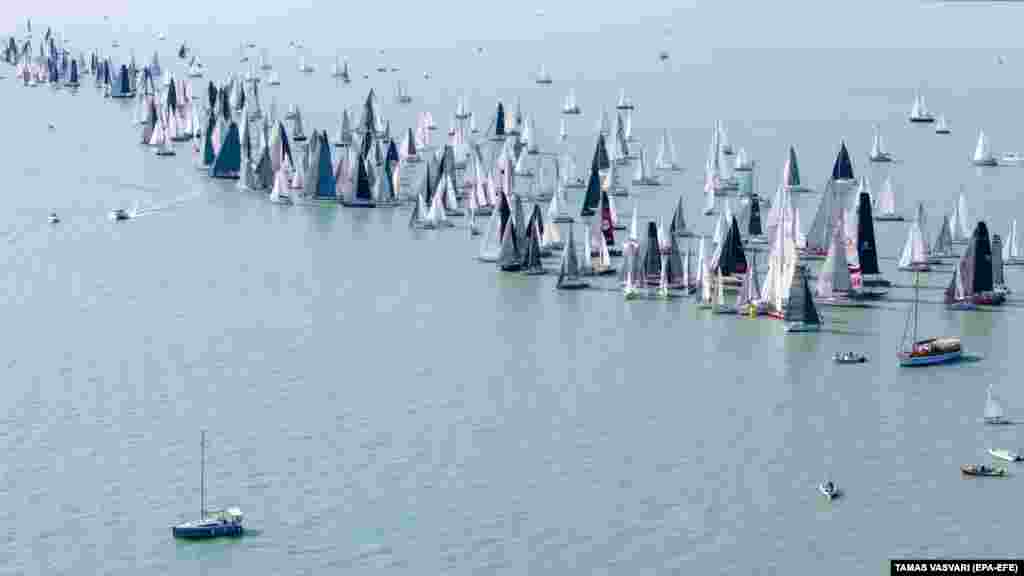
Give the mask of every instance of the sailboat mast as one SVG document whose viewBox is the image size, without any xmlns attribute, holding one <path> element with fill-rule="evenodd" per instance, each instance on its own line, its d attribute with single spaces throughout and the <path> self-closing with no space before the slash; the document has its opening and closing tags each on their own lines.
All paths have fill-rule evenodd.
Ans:
<svg viewBox="0 0 1024 576">
<path fill-rule="evenodd" d="M 200 521 L 205 517 L 205 431 L 201 431 L 201 508 Z"/>
<path fill-rule="evenodd" d="M 913 338 L 911 344 L 912 349 L 918 338 L 918 313 L 919 291 L 919 286 L 918 281 L 919 273 L 915 271 L 914 282 L 915 295 L 914 302 L 914 311 L 913 334 Z"/>
</svg>

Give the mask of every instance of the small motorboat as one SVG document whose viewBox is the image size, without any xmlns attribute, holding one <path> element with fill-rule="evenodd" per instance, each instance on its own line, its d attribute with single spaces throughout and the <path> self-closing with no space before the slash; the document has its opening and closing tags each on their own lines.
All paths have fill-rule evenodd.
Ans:
<svg viewBox="0 0 1024 576">
<path fill-rule="evenodd" d="M 131 218 L 131 214 L 127 210 L 119 208 L 110 212 L 109 216 L 111 220 L 120 221 L 127 220 Z"/>
<path fill-rule="evenodd" d="M 1005 449 L 992 449 L 988 449 L 988 453 L 995 458 L 1012 462 L 1024 461 L 1024 456 L 1017 452 Z"/>
<path fill-rule="evenodd" d="M 833 357 L 834 362 L 841 364 L 853 364 L 866 363 L 868 359 L 866 355 L 854 352 L 836 352 Z"/>
<path fill-rule="evenodd" d="M 1007 471 L 1005 468 L 982 465 L 969 464 L 967 465 L 961 465 L 961 470 L 964 475 L 973 476 L 998 477 L 1002 477 L 1007 475 Z"/>
<path fill-rule="evenodd" d="M 826 481 L 818 485 L 819 492 L 830 500 L 834 500 L 840 496 L 840 491 L 837 485 L 831 481 Z"/>
<path fill-rule="evenodd" d="M 52 224 L 55 224 L 60 222 L 59 218 L 55 212 L 51 212 L 51 213 L 48 218 L 48 222 Z"/>
</svg>

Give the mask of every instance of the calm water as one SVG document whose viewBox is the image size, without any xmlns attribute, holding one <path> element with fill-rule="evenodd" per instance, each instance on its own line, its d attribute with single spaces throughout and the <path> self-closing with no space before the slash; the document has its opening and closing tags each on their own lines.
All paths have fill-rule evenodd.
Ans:
<svg viewBox="0 0 1024 576">
<path fill-rule="evenodd" d="M 7 372 L 0 393 L 2 573 L 320 574 L 348 569 L 375 573 L 536 574 L 772 573 L 796 566 L 845 574 L 883 572 L 894 556 L 1010 556 L 1020 551 L 1018 522 L 999 511 L 1019 493 L 1018 479 L 983 481 L 961 479 L 958 464 L 986 461 L 986 447 L 1018 447 L 1016 428 L 986 429 L 980 423 L 986 385 L 994 383 L 1014 416 L 1024 413 L 1024 393 L 1016 385 L 1019 300 L 991 312 L 952 313 L 938 305 L 948 274 L 932 272 L 922 293 L 922 333 L 959 334 L 976 361 L 937 369 L 899 370 L 893 357 L 904 327 L 911 277 L 894 269 L 907 225 L 881 222 L 876 227 L 885 275 L 898 285 L 888 300 L 867 311 L 825 311 L 826 330 L 815 336 L 784 336 L 779 322 L 713 317 L 688 301 L 625 303 L 616 291 L 555 292 L 553 279 L 502 275 L 473 260 L 479 246 L 462 231 L 407 231 L 408 210 L 279 207 L 196 172 L 187 149 L 166 161 L 139 147 L 128 104 L 105 101 L 90 86 L 77 95 L 19 86 L 0 82 L 7 138 L 0 139 L 5 194 L 0 359 Z M 581 167 L 591 155 L 596 114 L 625 85 L 639 106 L 634 130 L 652 149 L 663 126 L 671 127 L 685 172 L 663 189 L 638 192 L 643 216 L 668 216 L 680 193 L 697 228 L 709 234 L 714 222 L 700 217 L 700 173 L 714 118 L 726 120 L 731 140 L 759 162 L 758 190 L 772 194 L 789 144 L 797 145 L 805 179 L 818 186 L 829 172 L 840 138 L 846 138 L 859 170 L 879 185 L 886 174 L 865 164 L 873 122 L 879 122 L 899 163 L 891 167 L 901 212 L 925 202 L 931 237 L 961 184 L 967 190 L 971 223 L 983 216 L 993 232 L 1004 234 L 1011 218 L 1024 218 L 1022 169 L 977 171 L 966 164 L 981 126 L 999 151 L 1019 146 L 1022 50 L 721 49 L 687 52 L 679 39 L 668 71 L 655 61 L 660 22 L 614 28 L 638 44 L 625 59 L 579 63 L 553 50 L 546 62 L 556 81 L 550 89 L 534 87 L 529 78 L 546 51 L 497 42 L 483 58 L 471 54 L 472 43 L 388 53 L 401 72 L 360 78 L 378 62 L 372 48 L 350 51 L 358 78 L 346 89 L 327 78 L 333 51 L 310 55 L 318 74 L 301 78 L 284 40 L 270 47 L 285 85 L 274 91 L 280 111 L 298 102 L 310 128 L 335 128 L 340 106 L 358 106 L 370 85 L 377 87 L 393 129 L 409 127 L 416 111 L 430 109 L 443 129 L 460 92 L 483 118 L 499 96 L 536 114 L 538 128 L 553 149 L 559 103 L 571 83 L 586 114 L 570 126 Z M 199 428 L 208 429 L 208 494 L 212 505 L 241 505 L 254 532 L 241 540 L 192 544 L 172 541 L 169 526 L 198 514 Z M 955 133 L 948 138 L 904 123 L 915 88 L 924 85 L 931 109 L 945 113 Z M 237 68 L 230 40 L 205 46 L 198 32 L 190 38 L 217 80 Z M 395 77 L 408 78 L 416 103 L 404 111 L 390 105 Z M 814 488 L 829 473 L 848 493 L 843 500 L 826 505 Z M 105 213 L 137 202 L 149 212 L 133 222 L 112 224 Z M 836 367 L 829 357 L 848 348 L 870 354 L 869 365 Z M 583 31 L 559 37 L 610 55 L 607 39 Z M 123 32 L 142 60 L 158 43 Z M 959 14 L 927 12 L 929 18 L 957 31 Z M 164 65 L 172 65 L 173 36 L 159 47 Z M 805 232 L 818 199 L 800 204 Z M 53 228 L 44 221 L 51 208 L 65 220 Z M 1023 290 L 1019 274 L 1010 270 L 1009 285 Z"/>
</svg>

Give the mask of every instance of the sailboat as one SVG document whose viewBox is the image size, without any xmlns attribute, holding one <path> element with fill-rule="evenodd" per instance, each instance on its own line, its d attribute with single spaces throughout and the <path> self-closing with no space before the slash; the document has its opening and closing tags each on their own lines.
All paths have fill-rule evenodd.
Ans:
<svg viewBox="0 0 1024 576">
<path fill-rule="evenodd" d="M 342 60 L 340 56 L 336 56 L 336 60 L 332 68 L 332 77 L 340 80 L 346 84 L 351 82 L 348 59 Z"/>
<path fill-rule="evenodd" d="M 410 94 L 409 96 L 407 85 L 404 81 L 400 80 L 396 82 L 396 94 L 395 99 L 397 104 L 408 104 L 412 102 L 412 98 Z"/>
<path fill-rule="evenodd" d="M 893 162 L 893 157 L 885 149 L 883 139 L 881 135 L 879 126 L 876 123 L 873 128 L 874 132 L 871 150 L 869 154 L 869 159 L 871 162 L 882 163 Z"/>
<path fill-rule="evenodd" d="M 619 96 L 616 107 L 616 109 L 624 111 L 631 111 L 635 108 L 633 103 L 631 99 L 625 93 L 625 89 L 620 89 Z"/>
<path fill-rule="evenodd" d="M 683 196 L 680 195 L 673 213 L 670 225 L 670 233 L 677 237 L 690 237 L 694 235 L 691 230 L 688 229 L 684 214 L 683 203 Z"/>
<path fill-rule="evenodd" d="M 801 179 L 795 148 L 791 145 L 789 148 L 787 159 L 784 165 L 783 174 L 783 186 L 788 192 L 792 194 L 813 192 L 813 190 L 803 185 Z"/>
<path fill-rule="evenodd" d="M 650 168 L 648 157 L 645 147 L 641 147 L 639 157 L 634 164 L 636 166 L 632 183 L 638 186 L 656 186 L 660 185 L 660 180 L 655 176 Z"/>
<path fill-rule="evenodd" d="M 220 537 L 235 537 L 244 535 L 242 510 L 234 506 L 225 510 L 206 510 L 205 469 L 205 431 L 201 431 L 201 500 L 200 515 L 198 520 L 181 523 L 172 527 L 172 534 L 175 538 L 190 539 L 210 539 Z"/>
<path fill-rule="evenodd" d="M 997 161 L 991 152 L 988 140 L 983 130 L 980 130 L 978 139 L 974 153 L 971 159 L 971 163 L 976 166 L 983 167 L 991 167 L 999 165 Z"/>
<path fill-rule="evenodd" d="M 1017 233 L 1017 220 L 1012 220 L 1005 244 L 1003 246 L 1002 258 L 1004 265 L 1011 266 L 1017 266 L 1024 265 L 1024 256 L 1021 252 L 1019 247 Z"/>
<path fill-rule="evenodd" d="M 856 266 L 851 266 L 851 271 L 854 275 L 855 283 L 859 281 L 864 294 L 873 297 L 881 297 L 887 294 L 891 282 L 882 277 L 878 264 L 878 255 L 873 223 L 870 195 L 865 189 L 856 196 L 858 200 L 855 225 L 856 233 L 855 240 Z"/>
<path fill-rule="evenodd" d="M 840 213 L 839 220 L 832 229 L 829 251 L 818 277 L 815 289 L 816 301 L 821 304 L 838 307 L 866 307 L 863 296 L 858 289 L 854 287 L 846 256 L 847 250 L 844 237 L 842 216 Z"/>
<path fill-rule="evenodd" d="M 930 267 L 928 254 L 926 248 L 923 234 L 918 221 L 913 221 L 908 231 L 908 236 L 903 248 L 898 265 L 900 270 L 919 272 L 928 271 Z"/>
<path fill-rule="evenodd" d="M 793 276 L 790 286 L 789 297 L 785 305 L 784 316 L 784 328 L 786 333 L 816 332 L 820 330 L 821 320 L 814 303 L 814 299 L 810 290 L 807 277 L 807 268 L 801 264 L 797 264 L 793 269 Z"/>
<path fill-rule="evenodd" d="M 573 228 L 575 227 L 571 225 L 569 227 L 568 239 L 564 246 L 561 258 L 559 274 L 556 284 L 556 288 L 562 290 L 576 290 L 586 288 L 590 285 L 581 275 L 579 259 L 575 242 Z M 495 209 L 495 213 L 499 212 Z"/>
<path fill-rule="evenodd" d="M 571 88 L 566 96 L 562 110 L 562 113 L 568 115 L 577 115 L 581 114 L 581 110 L 576 101 L 575 89 Z"/>
<path fill-rule="evenodd" d="M 703 235 L 700 240 L 698 251 L 698 264 L 697 289 L 699 293 L 697 305 L 699 309 L 711 309 L 714 305 L 712 288 L 713 290 L 712 274 L 709 260 L 705 256 L 705 244 Z"/>
<path fill-rule="evenodd" d="M 289 195 L 289 184 L 284 165 L 275 174 L 273 187 L 270 196 L 270 201 L 277 204 L 290 205 L 292 201 Z"/>
<path fill-rule="evenodd" d="M 268 76 L 267 81 L 268 86 L 280 86 L 281 82 L 279 75 L 276 70 L 271 70 Z"/>
<path fill-rule="evenodd" d="M 959 274 L 959 282 L 948 288 L 945 296 L 947 305 L 955 308 L 966 303 L 977 305 L 1001 305 L 1005 300 L 1005 292 L 996 290 L 993 276 L 992 249 L 986 223 L 980 220 L 975 228 L 967 247 L 958 264 Z"/>
<path fill-rule="evenodd" d="M 878 199 L 878 207 L 879 213 L 873 217 L 877 221 L 904 221 L 903 217 L 896 213 L 895 202 L 895 194 L 891 180 L 891 176 L 887 176 Z"/>
<path fill-rule="evenodd" d="M 300 55 L 298 69 L 301 72 L 308 74 L 314 72 L 314 67 L 307 63 L 304 55 Z"/>
<path fill-rule="evenodd" d="M 936 124 L 935 133 L 941 135 L 947 135 L 951 133 L 951 130 L 948 125 L 944 116 L 945 115 L 940 115 Z"/>
<path fill-rule="evenodd" d="M 763 311 L 763 305 L 760 301 L 761 288 L 756 267 L 757 254 L 755 252 L 750 266 L 748 267 L 739 290 L 735 309 L 737 314 L 745 315 L 753 317 L 760 315 Z"/>
<path fill-rule="evenodd" d="M 935 121 L 935 117 L 927 109 L 924 98 L 920 93 L 916 93 L 915 97 L 909 117 L 909 121 L 912 123 L 932 123 Z"/>
<path fill-rule="evenodd" d="M 913 305 L 908 316 L 906 327 L 897 355 L 900 367 L 908 367 L 937 364 L 961 359 L 962 354 L 961 343 L 959 337 L 946 337 L 918 340 L 919 298 L 919 288 L 918 273 L 914 275 L 914 298 Z"/>
<path fill-rule="evenodd" d="M 721 154 L 725 156 L 730 156 L 734 154 L 734 150 L 728 139 L 728 135 L 723 121 L 717 121 L 717 138 Z"/>
<path fill-rule="evenodd" d="M 536 76 L 536 83 L 539 85 L 548 85 L 552 84 L 552 77 L 543 64 L 541 64 L 538 72 Z"/>
<path fill-rule="evenodd" d="M 624 248 L 624 259 L 623 270 L 625 275 L 623 285 L 623 292 L 625 300 L 632 300 L 638 298 L 645 283 L 643 264 L 640 254 L 638 241 L 634 236 L 636 231 L 634 226 L 633 233 L 627 241 Z M 636 218 L 633 218 L 633 224 L 636 225 Z"/>
<path fill-rule="evenodd" d="M 950 217 L 949 223 L 952 243 L 957 244 L 966 244 L 969 240 L 971 232 L 967 222 L 967 207 L 965 195 L 961 185 L 961 190 L 954 208 L 954 212 Z"/>
<path fill-rule="evenodd" d="M 669 130 L 665 128 L 661 137 L 655 163 L 655 168 L 659 170 L 674 172 L 681 172 L 682 168 L 676 163 L 676 150 Z"/>
<path fill-rule="evenodd" d="M 986 399 L 984 413 L 984 423 L 991 425 L 1001 425 L 1012 424 L 1012 421 L 1005 417 L 1001 399 L 992 392 L 992 384 L 990 383 L 987 388 Z"/>
</svg>

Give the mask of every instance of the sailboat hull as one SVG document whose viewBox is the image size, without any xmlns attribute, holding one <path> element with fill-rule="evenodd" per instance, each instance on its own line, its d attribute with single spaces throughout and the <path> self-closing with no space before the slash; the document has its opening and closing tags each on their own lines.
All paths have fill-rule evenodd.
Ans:
<svg viewBox="0 0 1024 576">
<path fill-rule="evenodd" d="M 243 535 L 244 531 L 242 525 L 228 524 L 223 524 L 202 525 L 196 526 L 184 525 L 172 527 L 172 535 L 176 538 L 194 540 L 201 540 L 218 538 L 223 537 L 239 537 Z"/>
<path fill-rule="evenodd" d="M 912 367 L 938 364 L 955 361 L 961 359 L 962 355 L 961 349 L 949 352 L 915 356 L 904 352 L 898 353 L 899 365 L 905 367 Z"/>
<path fill-rule="evenodd" d="M 904 217 L 900 215 L 896 214 L 879 214 L 874 217 L 874 221 L 896 221 L 900 222 L 904 221 Z"/>
<path fill-rule="evenodd" d="M 931 116 L 922 116 L 918 117 L 912 116 L 908 118 L 910 123 L 935 123 L 935 118 Z"/>
<path fill-rule="evenodd" d="M 997 160 L 993 158 L 986 158 L 988 159 L 974 160 L 971 161 L 972 165 L 979 167 L 994 167 L 998 166 Z"/>
</svg>

